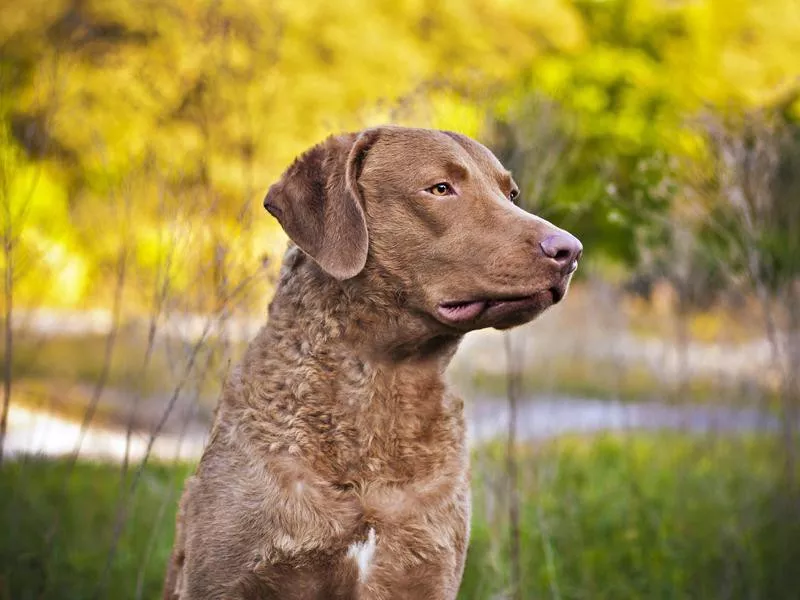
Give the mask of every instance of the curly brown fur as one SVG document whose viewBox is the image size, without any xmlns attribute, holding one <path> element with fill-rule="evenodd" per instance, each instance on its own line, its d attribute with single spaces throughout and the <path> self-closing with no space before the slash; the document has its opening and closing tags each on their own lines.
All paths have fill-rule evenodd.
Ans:
<svg viewBox="0 0 800 600">
<path fill-rule="evenodd" d="M 164 587 L 166 599 L 453 599 L 458 592 L 469 536 L 469 471 L 462 401 L 447 390 L 442 376 L 464 332 L 483 327 L 510 327 L 530 320 L 564 295 L 580 249 L 573 237 L 569 268 L 541 251 L 541 240 L 569 235 L 507 201 L 514 182 L 490 152 L 469 138 L 445 132 L 386 127 L 329 139 L 302 156 L 271 189 L 264 203 L 295 242 L 288 249 L 268 320 L 225 385 L 209 441 L 196 473 L 187 483 L 179 511 L 175 544 Z M 439 181 L 452 181 L 453 197 L 440 198 L 427 190 Z M 462 300 L 472 316 L 467 319 L 447 306 Z"/>
</svg>

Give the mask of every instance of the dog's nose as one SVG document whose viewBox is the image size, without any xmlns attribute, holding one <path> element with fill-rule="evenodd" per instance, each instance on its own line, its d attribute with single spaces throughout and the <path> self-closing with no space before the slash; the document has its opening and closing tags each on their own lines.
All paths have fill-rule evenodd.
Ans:
<svg viewBox="0 0 800 600">
<path fill-rule="evenodd" d="M 581 242 L 574 236 L 566 232 L 560 232 L 547 237 L 539 243 L 545 256 L 555 261 L 560 268 L 574 270 L 577 266 L 577 261 L 581 256 L 583 248 Z"/>
</svg>

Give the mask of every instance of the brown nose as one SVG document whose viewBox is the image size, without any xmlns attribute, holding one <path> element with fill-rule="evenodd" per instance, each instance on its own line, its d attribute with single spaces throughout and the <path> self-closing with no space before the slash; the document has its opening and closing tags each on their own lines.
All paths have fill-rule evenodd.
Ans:
<svg viewBox="0 0 800 600">
<path fill-rule="evenodd" d="M 577 261 L 581 256 L 583 248 L 581 243 L 576 237 L 566 232 L 560 232 L 546 237 L 540 244 L 542 250 L 544 255 L 555 261 L 560 268 L 572 271 L 577 267 Z"/>
</svg>

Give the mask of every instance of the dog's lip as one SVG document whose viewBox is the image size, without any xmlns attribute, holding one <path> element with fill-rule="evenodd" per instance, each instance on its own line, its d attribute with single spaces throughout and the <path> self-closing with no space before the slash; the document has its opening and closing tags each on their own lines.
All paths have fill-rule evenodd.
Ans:
<svg viewBox="0 0 800 600">
<path fill-rule="evenodd" d="M 439 316 L 450 323 L 461 323 L 473 321 L 484 314 L 503 313 L 541 305 L 543 300 L 542 296 L 549 293 L 556 302 L 554 290 L 541 290 L 531 294 L 480 299 L 447 301 L 439 303 L 437 309 Z"/>
<path fill-rule="evenodd" d="M 462 322 L 474 320 L 484 311 L 488 303 L 488 300 L 468 300 L 464 301 L 449 301 L 440 303 L 437 307 L 438 314 L 446 320 L 452 322 Z"/>
</svg>

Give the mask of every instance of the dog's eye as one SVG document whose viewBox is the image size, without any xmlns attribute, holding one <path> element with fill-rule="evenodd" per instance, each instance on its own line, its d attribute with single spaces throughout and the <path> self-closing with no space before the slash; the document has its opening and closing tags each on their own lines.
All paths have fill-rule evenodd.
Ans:
<svg viewBox="0 0 800 600">
<path fill-rule="evenodd" d="M 509 195 L 510 200 L 515 203 L 519 196 L 519 190 L 513 189 L 512 189 Z"/>
<path fill-rule="evenodd" d="M 450 195 L 454 193 L 452 188 L 448 183 L 441 182 L 427 189 L 428 192 L 436 196 L 443 196 Z"/>
</svg>

